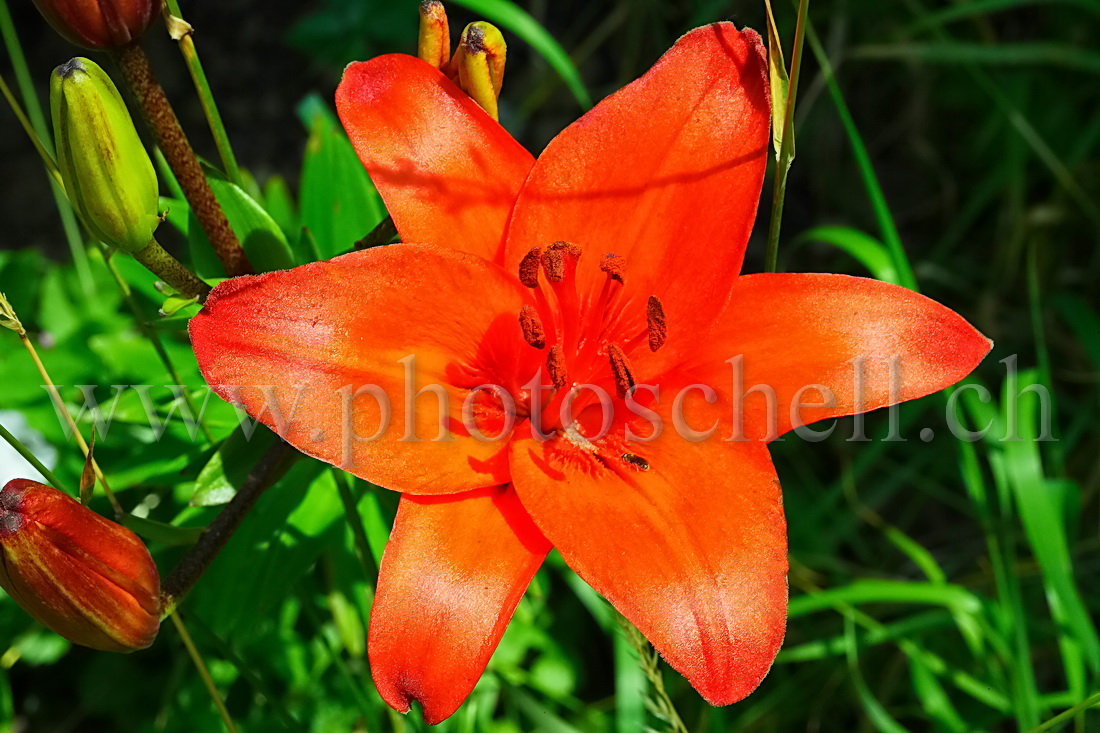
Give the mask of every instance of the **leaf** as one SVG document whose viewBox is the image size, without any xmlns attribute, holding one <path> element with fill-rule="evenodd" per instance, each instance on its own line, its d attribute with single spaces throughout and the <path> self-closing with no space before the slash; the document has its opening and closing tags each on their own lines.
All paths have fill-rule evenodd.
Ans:
<svg viewBox="0 0 1100 733">
<path fill-rule="evenodd" d="M 768 32 L 768 59 L 772 106 L 772 137 L 776 160 L 779 160 L 786 117 L 789 86 L 789 78 L 770 0 L 765 0 Z M 794 158 L 793 125 L 791 134 L 789 167 Z"/>
<path fill-rule="evenodd" d="M 580 77 L 580 73 L 570 57 L 552 35 L 529 14 L 510 0 L 455 0 L 455 3 L 514 33 L 545 59 L 550 66 L 561 78 L 581 106 L 586 110 L 592 106 L 592 99 Z"/>
<path fill-rule="evenodd" d="M 122 524 L 142 538 L 151 542 L 169 546 L 186 546 L 195 544 L 204 530 L 204 527 L 180 527 L 133 515 L 128 513 L 122 520 Z"/>
<path fill-rule="evenodd" d="M 215 506 L 227 503 L 232 499 L 259 458 L 274 443 L 275 435 L 267 430 L 257 430 L 249 440 L 242 427 L 238 428 L 222 444 L 200 472 L 190 502 L 191 506 Z"/>
<path fill-rule="evenodd" d="M 264 188 L 264 200 L 267 212 L 279 226 L 288 240 L 298 232 L 298 214 L 295 203 L 286 182 L 283 177 L 277 175 L 269 178 Z"/>
<path fill-rule="evenodd" d="M 811 241 L 819 241 L 833 246 L 849 254 L 861 263 L 876 279 L 893 284 L 902 284 L 892 258 L 884 245 L 877 239 L 855 228 L 840 226 L 822 226 L 813 228 L 804 232 L 795 239 L 795 245 Z"/>
<path fill-rule="evenodd" d="M 300 581 L 335 538 L 343 535 L 343 508 L 328 465 L 303 457 L 268 491 L 251 511 L 188 600 L 195 610 L 217 633 L 244 637 L 262 630 L 265 619 L 289 596 L 299 592 Z"/>
<path fill-rule="evenodd" d="M 164 301 L 159 310 L 160 315 L 166 317 L 174 315 L 188 306 L 197 304 L 198 300 L 197 296 L 188 298 L 175 294 L 167 297 Z"/>
<path fill-rule="evenodd" d="M 308 228 L 315 241 L 321 257 L 326 259 L 351 250 L 356 241 L 371 231 L 385 215 L 384 206 L 366 171 L 331 110 L 315 96 L 303 100 L 299 108 L 299 115 L 310 131 L 302 170 L 299 195 L 300 205 L 300 226 Z M 300 246 L 297 253 L 300 258 L 309 255 Z"/>
<path fill-rule="evenodd" d="M 1030 385 L 1040 385 L 1037 370 L 1026 370 L 1005 381 L 1002 399 L 1003 410 L 1001 418 L 1008 432 L 999 442 L 1003 448 L 1004 474 L 1011 486 L 1025 534 L 1040 568 L 1052 617 L 1056 621 L 1064 656 L 1067 645 L 1079 647 L 1073 652 L 1083 657 L 1093 675 L 1100 673 L 1100 636 L 1080 593 L 1067 536 L 1064 509 L 1059 493 L 1045 474 L 1039 447 L 1040 441 L 1052 440 L 1047 433 L 1049 426 L 1041 424 L 1049 419 L 1041 392 L 1034 392 Z M 1017 392 L 1018 384 L 1030 386 Z"/>
<path fill-rule="evenodd" d="M 214 193 L 224 211 L 232 229 L 237 236 L 255 270 L 261 272 L 292 268 L 296 264 L 290 248 L 282 229 L 257 201 L 237 185 L 225 179 L 219 174 L 207 168 L 207 178 Z M 200 277 L 224 276 L 224 270 L 214 254 L 213 250 L 194 213 L 190 211 L 188 225 L 188 242 L 193 263 Z"/>
</svg>

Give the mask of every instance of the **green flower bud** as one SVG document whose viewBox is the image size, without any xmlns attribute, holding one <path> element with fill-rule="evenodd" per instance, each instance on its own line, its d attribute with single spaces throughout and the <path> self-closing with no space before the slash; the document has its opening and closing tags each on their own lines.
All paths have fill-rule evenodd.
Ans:
<svg viewBox="0 0 1100 733">
<path fill-rule="evenodd" d="M 140 252 L 152 241 L 154 230 L 160 224 L 157 180 L 152 164 L 119 92 L 104 71 L 90 59 L 76 58 L 56 68 L 52 76 L 50 98 L 59 167 L 67 194 L 74 208 L 90 231 L 104 243 L 130 253 Z"/>
</svg>

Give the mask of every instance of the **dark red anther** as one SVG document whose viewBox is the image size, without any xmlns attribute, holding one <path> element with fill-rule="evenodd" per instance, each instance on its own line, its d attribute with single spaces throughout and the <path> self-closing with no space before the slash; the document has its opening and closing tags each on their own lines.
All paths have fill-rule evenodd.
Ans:
<svg viewBox="0 0 1100 733">
<path fill-rule="evenodd" d="M 608 354 L 610 363 L 614 376 L 617 396 L 621 399 L 626 397 L 634 388 L 635 382 L 630 364 L 623 350 L 617 344 L 608 344 Z"/>
<path fill-rule="evenodd" d="M 522 284 L 529 288 L 538 288 L 538 273 L 542 257 L 541 248 L 535 247 L 524 256 L 519 265 L 519 278 Z"/>
<path fill-rule="evenodd" d="M 608 252 L 600 263 L 600 270 L 607 273 L 610 278 L 620 283 L 624 283 L 625 269 L 625 258 Z"/>
<path fill-rule="evenodd" d="M 567 374 L 564 360 L 559 346 L 555 345 L 550 348 L 547 360 L 547 369 L 551 382 L 555 388 L 560 389 L 564 387 L 567 383 Z"/>
<path fill-rule="evenodd" d="M 551 282 L 561 282 L 572 269 L 569 265 L 575 265 L 576 260 L 580 257 L 582 251 L 577 245 L 563 241 L 558 241 L 548 247 L 542 258 L 542 262 L 548 278 Z"/>
<path fill-rule="evenodd" d="M 649 346 L 652 352 L 657 351 L 665 342 L 667 338 L 667 325 L 666 318 L 662 303 L 657 296 L 650 296 L 647 305 L 647 322 Z"/>
<path fill-rule="evenodd" d="M 538 349 L 543 349 L 546 345 L 544 328 L 540 318 L 536 309 L 529 305 L 524 305 L 521 309 L 519 316 L 519 321 L 523 332 L 524 340 L 530 345 Z"/>
</svg>

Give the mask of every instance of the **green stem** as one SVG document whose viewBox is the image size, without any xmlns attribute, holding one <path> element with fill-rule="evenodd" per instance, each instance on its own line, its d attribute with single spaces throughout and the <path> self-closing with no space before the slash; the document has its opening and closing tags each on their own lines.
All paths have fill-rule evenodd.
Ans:
<svg viewBox="0 0 1100 733">
<path fill-rule="evenodd" d="M 46 480 L 51 486 L 59 490 L 65 490 L 60 482 L 54 474 L 20 441 L 0 423 L 0 436 L 38 471 Z"/>
<path fill-rule="evenodd" d="M 202 228 L 227 273 L 231 277 L 251 272 L 251 265 L 236 235 L 233 231 L 169 102 L 153 71 L 148 58 L 139 44 L 133 44 L 112 52 L 130 88 L 138 102 L 159 148 L 163 153 Z"/>
<path fill-rule="evenodd" d="M 104 246 L 104 260 L 123 297 L 134 316 L 138 329 L 151 343 L 165 367 L 174 384 L 183 385 L 182 379 L 170 358 L 159 336 L 146 319 L 133 295 L 130 287 L 117 268 L 110 250 Z M 202 416 L 189 392 L 184 388 L 182 395 L 208 441 L 213 443 L 214 439 L 208 428 L 202 420 Z"/>
<path fill-rule="evenodd" d="M 197 52 L 192 36 L 192 28 L 182 17 L 177 0 L 166 0 L 164 11 L 165 18 L 170 34 L 178 42 L 181 53 L 189 70 L 226 174 L 230 181 L 243 188 L 244 182 L 217 105 Z"/>
<path fill-rule="evenodd" d="M 793 157 L 793 144 L 794 140 L 793 119 L 802 62 L 802 54 L 809 0 L 800 0 L 795 35 L 795 43 L 792 54 L 788 89 L 779 156 L 776 167 L 765 266 L 767 272 L 777 271 L 778 250 L 782 215 L 784 205 L 788 173 Z"/>
<path fill-rule="evenodd" d="M 33 84 L 27 63 L 7 5 L 7 0 L 0 0 L 0 34 L 8 51 L 15 75 L 17 85 L 23 98 L 27 113 L 20 121 L 29 120 L 29 127 L 24 123 L 37 147 L 48 151 L 52 146 L 52 140 L 42 107 Z M 87 298 L 95 297 L 96 291 L 81 231 L 72 208 L 60 183 L 52 179 L 50 183 L 82 291 Z M 5 94 L 14 111 L 19 107 L 7 90 Z"/>
<path fill-rule="evenodd" d="M 203 683 L 227 729 L 231 733 L 237 733 L 237 729 L 211 676 L 209 670 L 178 613 L 171 613 L 171 618 L 197 671 Z"/>
<path fill-rule="evenodd" d="M 24 331 L 18 334 L 23 345 L 30 355 L 47 391 L 54 403 L 56 410 L 69 427 L 86 461 L 90 462 L 95 474 L 114 510 L 116 521 L 121 521 L 126 514 L 111 488 L 103 472 L 83 436 L 69 412 L 55 384 L 50 376 L 33 343 Z"/>
<path fill-rule="evenodd" d="M 200 302 L 204 302 L 212 288 L 199 278 L 159 245 L 155 239 L 142 250 L 133 254 L 134 258 L 147 269 L 159 277 L 185 297 L 196 297 Z"/>
</svg>

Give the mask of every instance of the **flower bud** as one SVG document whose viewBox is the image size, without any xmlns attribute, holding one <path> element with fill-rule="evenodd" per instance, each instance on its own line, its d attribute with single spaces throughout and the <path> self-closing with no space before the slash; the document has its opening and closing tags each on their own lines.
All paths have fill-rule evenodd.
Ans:
<svg viewBox="0 0 1100 733">
<path fill-rule="evenodd" d="M 451 56 L 448 20 L 444 6 L 437 0 L 425 0 L 421 3 L 419 12 L 420 18 L 418 46 L 418 57 L 438 69 L 445 69 L 449 62 Z"/>
<path fill-rule="evenodd" d="M 451 61 L 450 67 L 457 76 L 457 84 L 494 119 L 498 119 L 498 100 L 502 86 L 506 57 L 506 44 L 500 31 L 493 25 L 483 21 L 468 24 L 461 35 L 457 51 Z"/>
<path fill-rule="evenodd" d="M 158 570 L 144 545 L 129 529 L 104 518 L 58 490 L 30 480 L 11 480 L 0 492 L 0 586 L 35 619 L 73 643 L 100 650 L 125 652 L 149 647 L 158 632 L 161 608 Z"/>
<path fill-rule="evenodd" d="M 149 244 L 160 221 L 157 179 L 150 159 L 141 141 L 119 92 L 104 71 L 95 63 L 85 58 L 75 58 L 56 68 L 51 79 L 50 96 L 58 164 L 67 194 L 74 208 L 93 235 L 109 245 L 130 253 L 139 252 Z"/>
<path fill-rule="evenodd" d="M 151 24 L 161 9 L 162 0 L 33 0 L 44 17 L 57 32 L 73 44 L 91 49 L 106 50 L 121 48 L 138 39 Z"/>
</svg>

